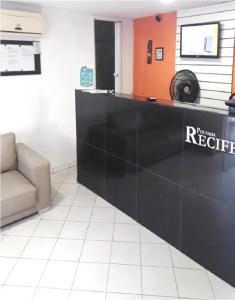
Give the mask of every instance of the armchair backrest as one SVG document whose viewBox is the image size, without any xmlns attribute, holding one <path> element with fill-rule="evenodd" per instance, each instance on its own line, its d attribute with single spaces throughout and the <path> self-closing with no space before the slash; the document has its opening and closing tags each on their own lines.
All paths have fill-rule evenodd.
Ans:
<svg viewBox="0 0 235 300">
<path fill-rule="evenodd" d="M 15 134 L 13 133 L 6 133 L 0 135 L 0 173 L 1 173 L 12 170 L 17 169 L 17 160 L 16 147 Z"/>
</svg>

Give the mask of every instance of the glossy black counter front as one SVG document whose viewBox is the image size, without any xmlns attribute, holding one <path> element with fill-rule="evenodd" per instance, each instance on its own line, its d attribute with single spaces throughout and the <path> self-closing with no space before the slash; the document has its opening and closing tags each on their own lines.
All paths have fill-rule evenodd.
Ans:
<svg viewBox="0 0 235 300">
<path fill-rule="evenodd" d="M 165 103 L 149 103 L 118 95 L 93 94 L 76 91 L 77 150 L 78 172 L 78 181 L 92 190 L 199 263 L 235 287 L 235 146 L 235 117 L 229 116 L 226 111 L 190 107 L 182 105 L 172 105 Z"/>
</svg>

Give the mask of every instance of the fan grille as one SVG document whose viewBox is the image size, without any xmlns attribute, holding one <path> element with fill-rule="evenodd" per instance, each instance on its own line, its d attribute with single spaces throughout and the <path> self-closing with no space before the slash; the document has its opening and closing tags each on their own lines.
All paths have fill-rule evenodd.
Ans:
<svg viewBox="0 0 235 300">
<path fill-rule="evenodd" d="M 181 70 L 175 74 L 171 82 L 170 87 L 170 91 L 171 99 L 176 101 L 193 103 L 197 99 L 200 89 L 198 81 L 196 76 L 192 71 L 188 70 Z"/>
</svg>

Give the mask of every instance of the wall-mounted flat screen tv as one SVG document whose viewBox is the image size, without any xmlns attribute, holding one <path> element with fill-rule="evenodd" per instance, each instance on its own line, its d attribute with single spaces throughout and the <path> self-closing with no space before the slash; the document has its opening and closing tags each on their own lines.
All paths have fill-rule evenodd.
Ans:
<svg viewBox="0 0 235 300">
<path fill-rule="evenodd" d="M 219 58 L 219 45 L 220 23 L 218 22 L 213 22 L 209 23 L 202 23 L 198 24 L 182 25 L 181 28 L 180 57 L 184 57 L 207 58 Z"/>
</svg>

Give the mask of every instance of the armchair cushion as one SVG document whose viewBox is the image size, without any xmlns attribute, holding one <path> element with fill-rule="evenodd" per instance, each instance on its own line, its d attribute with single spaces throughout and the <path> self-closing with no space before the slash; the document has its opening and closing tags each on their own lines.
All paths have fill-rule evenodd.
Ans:
<svg viewBox="0 0 235 300">
<path fill-rule="evenodd" d="M 12 171 L 6 172 L 1 174 L 2 187 L 1 192 L 0 202 L 1 208 L 1 218 L 5 218 L 21 212 L 28 209 L 33 208 L 36 204 L 36 189 L 19 171 Z"/>
<path fill-rule="evenodd" d="M 7 133 L 5 134 L 1 134 L 0 137 L 0 159 L 1 157 L 0 166 L 0 173 L 11 170 L 17 169 L 17 161 L 16 150 L 15 135 L 12 133 Z"/>
<path fill-rule="evenodd" d="M 51 194 L 50 171 L 50 164 L 47 160 L 37 153 L 22 143 L 18 143 L 16 146 L 17 150 L 18 166 L 18 170 L 36 187 L 37 191 L 37 210 L 41 210 L 51 206 Z"/>
</svg>

